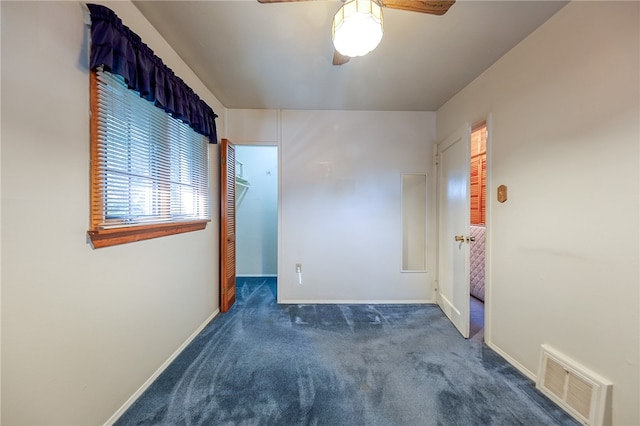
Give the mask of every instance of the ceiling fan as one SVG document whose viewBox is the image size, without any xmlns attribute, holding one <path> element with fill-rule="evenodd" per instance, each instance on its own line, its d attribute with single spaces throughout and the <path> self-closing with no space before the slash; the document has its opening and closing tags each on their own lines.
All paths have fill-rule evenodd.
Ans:
<svg viewBox="0 0 640 426">
<path fill-rule="evenodd" d="M 444 15 L 455 2 L 455 0 L 365 0 L 342 0 L 343 4 L 334 18 L 332 32 L 333 33 L 337 26 L 336 24 L 338 19 L 344 19 L 347 9 L 356 10 L 360 5 L 360 3 L 368 3 L 374 9 L 378 9 L 378 17 L 375 11 L 368 9 L 368 15 L 374 15 L 373 19 L 378 21 L 379 33 L 377 36 L 377 41 L 373 41 L 373 47 L 363 53 L 355 54 L 346 54 L 345 50 L 337 47 L 336 40 L 334 36 L 334 43 L 335 47 L 332 65 L 341 65 L 349 61 L 350 57 L 361 56 L 376 47 L 382 36 L 382 13 L 381 8 L 387 8 L 438 15 Z M 307 0 L 258 0 L 259 3 L 275 3 L 288 2 L 309 1 Z"/>
</svg>

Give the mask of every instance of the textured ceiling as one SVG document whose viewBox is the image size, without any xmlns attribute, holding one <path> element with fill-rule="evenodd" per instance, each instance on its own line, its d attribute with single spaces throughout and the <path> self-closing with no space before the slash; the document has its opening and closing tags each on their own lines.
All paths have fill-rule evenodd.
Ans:
<svg viewBox="0 0 640 426">
<path fill-rule="evenodd" d="M 224 105 L 228 108 L 257 109 L 321 109 L 342 110 L 435 111 L 567 3 L 563 1 L 502 1 L 458 0 L 444 16 L 436 16 L 412 12 L 384 9 L 384 36 L 379 46 L 367 56 L 352 59 L 343 66 L 331 65 L 333 50 L 330 32 L 332 15 L 340 8 L 341 2 L 321 0 L 290 3 L 260 4 L 256 1 L 184 1 L 133 1 L 137 7 Z"/>
</svg>

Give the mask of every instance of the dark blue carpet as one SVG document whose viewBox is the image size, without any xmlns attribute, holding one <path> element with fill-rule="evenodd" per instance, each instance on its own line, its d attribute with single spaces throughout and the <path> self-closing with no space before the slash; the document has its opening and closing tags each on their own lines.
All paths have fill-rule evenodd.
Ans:
<svg viewBox="0 0 640 426">
<path fill-rule="evenodd" d="M 118 421 L 118 425 L 578 425 L 575 421 L 538 392 L 530 381 L 480 341 L 462 339 L 438 307 L 431 305 L 277 305 L 275 279 L 238 279 L 238 301 L 230 312 L 216 317 Z"/>
</svg>

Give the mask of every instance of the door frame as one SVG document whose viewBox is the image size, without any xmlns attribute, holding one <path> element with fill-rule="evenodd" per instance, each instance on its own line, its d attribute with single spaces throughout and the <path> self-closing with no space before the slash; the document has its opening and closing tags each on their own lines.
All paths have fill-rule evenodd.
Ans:
<svg viewBox="0 0 640 426">
<path fill-rule="evenodd" d="M 493 133 L 492 122 L 492 113 L 489 113 L 484 120 L 478 120 L 475 124 L 485 121 L 487 130 L 486 153 L 486 189 L 485 234 L 485 289 L 484 312 L 484 339 L 485 343 L 491 342 L 491 309 L 492 305 L 491 292 L 491 263 L 492 221 L 492 196 L 496 193 L 490 189 L 493 188 L 492 177 L 492 137 Z"/>
<path fill-rule="evenodd" d="M 254 141 L 248 142 L 244 141 L 239 143 L 234 143 L 234 147 L 256 147 L 275 148 L 277 155 L 276 161 L 277 171 L 276 175 L 277 183 L 277 195 L 276 206 L 277 212 L 276 227 L 277 250 L 276 257 L 276 288 L 278 287 L 279 283 L 277 279 L 279 273 L 280 257 L 280 248 L 281 234 L 280 236 L 281 224 L 280 218 L 281 210 L 281 175 L 280 145 L 272 142 L 258 142 Z M 237 258 L 237 251 L 236 253 L 236 260 Z"/>
</svg>

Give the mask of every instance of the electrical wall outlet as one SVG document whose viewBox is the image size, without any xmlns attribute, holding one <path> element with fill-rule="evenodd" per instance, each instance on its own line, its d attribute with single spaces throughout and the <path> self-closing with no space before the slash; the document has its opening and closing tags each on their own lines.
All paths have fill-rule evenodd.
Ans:
<svg viewBox="0 0 640 426">
<path fill-rule="evenodd" d="M 295 269 L 296 267 L 296 273 L 301 273 L 302 271 L 302 264 L 300 263 L 296 263 Z"/>
</svg>

